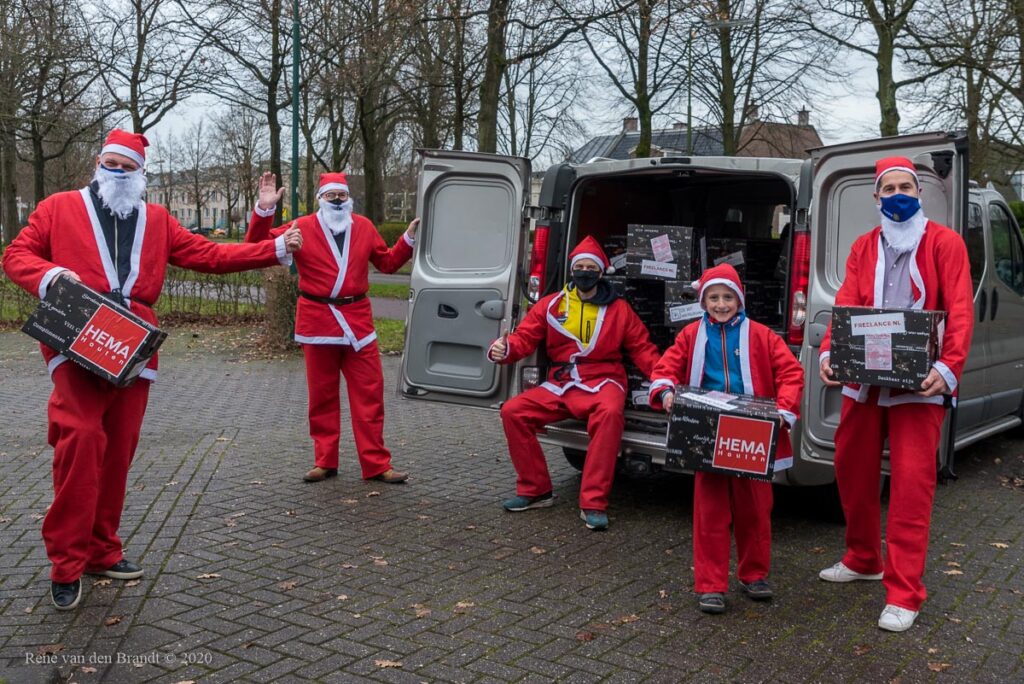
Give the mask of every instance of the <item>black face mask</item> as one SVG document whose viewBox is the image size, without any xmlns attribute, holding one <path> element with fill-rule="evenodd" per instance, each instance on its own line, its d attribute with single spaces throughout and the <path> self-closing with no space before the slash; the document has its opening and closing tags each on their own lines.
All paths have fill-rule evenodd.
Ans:
<svg viewBox="0 0 1024 684">
<path fill-rule="evenodd" d="M 599 271 L 593 271 L 580 269 L 576 269 L 571 272 L 572 281 L 580 292 L 587 292 L 593 289 L 601 278 L 603 274 Z"/>
</svg>

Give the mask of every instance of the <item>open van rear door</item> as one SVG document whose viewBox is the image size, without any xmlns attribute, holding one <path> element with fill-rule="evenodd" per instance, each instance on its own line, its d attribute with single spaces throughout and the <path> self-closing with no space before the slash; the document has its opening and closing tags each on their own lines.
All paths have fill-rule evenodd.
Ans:
<svg viewBox="0 0 1024 684">
<path fill-rule="evenodd" d="M 819 456 L 831 459 L 841 406 L 840 388 L 825 388 L 818 375 L 819 347 L 831 314 L 835 296 L 844 278 L 847 257 L 856 238 L 879 224 L 879 216 L 873 197 L 875 161 L 890 156 L 907 156 L 917 167 L 922 189 L 921 199 L 926 217 L 964 234 L 968 199 L 967 141 L 942 132 L 883 138 L 820 148 L 810 151 L 814 168 L 810 214 L 812 243 L 808 297 L 808 324 L 805 344 L 806 404 L 803 408 L 804 434 L 812 450 Z M 961 386 L 961 400 L 970 398 L 962 395 L 973 387 L 978 392 L 985 390 L 982 383 L 967 382 L 973 358 L 969 360 Z"/>
<path fill-rule="evenodd" d="M 485 355 L 491 343 L 518 319 L 520 298 L 519 279 L 529 224 L 525 212 L 530 186 L 530 161 L 523 158 L 455 151 L 421 150 L 416 210 L 421 220 L 413 262 L 410 299 L 399 391 L 402 397 L 493 408 L 509 397 L 512 367 L 492 364 Z"/>
</svg>

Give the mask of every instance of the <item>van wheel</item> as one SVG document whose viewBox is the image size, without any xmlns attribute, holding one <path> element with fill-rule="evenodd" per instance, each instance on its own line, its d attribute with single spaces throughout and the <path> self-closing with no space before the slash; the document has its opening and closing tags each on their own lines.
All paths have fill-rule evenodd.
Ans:
<svg viewBox="0 0 1024 684">
<path fill-rule="evenodd" d="M 577 470 L 582 472 L 584 466 L 586 455 L 586 451 L 565 447 L 563 447 L 563 452 L 568 463 Z"/>
</svg>

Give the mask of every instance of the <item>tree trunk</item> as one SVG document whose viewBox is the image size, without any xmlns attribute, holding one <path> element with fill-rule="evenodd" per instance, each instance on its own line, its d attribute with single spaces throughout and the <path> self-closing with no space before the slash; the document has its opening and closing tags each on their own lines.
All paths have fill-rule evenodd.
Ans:
<svg viewBox="0 0 1024 684">
<path fill-rule="evenodd" d="M 488 15 L 487 40 L 484 56 L 484 74 L 480 87 L 480 99 L 477 123 L 477 147 L 479 152 L 495 153 L 497 148 L 497 125 L 501 84 L 506 67 L 506 27 L 510 0 L 491 0 Z"/>
<path fill-rule="evenodd" d="M 634 152 L 634 157 L 638 158 L 649 157 L 651 153 L 652 131 L 653 117 L 651 109 L 648 76 L 652 10 L 649 2 L 643 0 L 638 4 L 639 14 L 639 32 L 637 50 L 637 65 L 636 100 L 637 112 L 640 134 L 639 141 Z"/>
<path fill-rule="evenodd" d="M 45 198 L 45 168 L 46 162 L 45 151 L 43 145 L 43 140 L 34 122 L 31 129 L 33 157 L 32 161 L 33 167 L 34 203 L 37 204 Z"/>
<path fill-rule="evenodd" d="M 719 45 L 722 68 L 722 86 L 720 96 L 720 104 L 722 112 L 722 123 L 723 155 L 728 156 L 735 156 L 738 146 L 738 137 L 736 127 L 736 89 L 731 40 L 731 28 L 726 25 L 719 30 Z M 724 9 L 726 13 L 724 16 L 728 16 L 728 6 L 726 2 Z"/>
<path fill-rule="evenodd" d="M 383 152 L 381 124 L 375 113 L 377 97 L 375 88 L 371 88 L 357 99 L 360 135 L 363 146 L 364 195 L 364 214 L 378 225 L 383 219 L 384 196 L 383 179 Z"/>
<path fill-rule="evenodd" d="M 896 97 L 897 90 L 893 71 L 894 43 L 888 31 L 881 27 L 876 27 L 879 43 L 876 68 L 878 85 L 876 96 L 880 107 L 880 135 L 885 136 L 891 136 L 898 135 L 900 119 Z"/>
<path fill-rule="evenodd" d="M 16 144 L 14 130 L 4 127 L 0 127 L 0 204 L 2 204 L 3 242 L 8 245 L 20 231 L 20 225 L 17 203 L 17 189 L 15 165 L 16 161 Z"/>
<path fill-rule="evenodd" d="M 282 13 L 282 0 L 274 0 L 271 4 L 269 18 L 272 26 L 271 41 L 271 68 L 268 76 L 267 91 L 267 116 L 270 135 L 270 170 L 284 184 L 284 178 L 282 168 L 282 144 L 281 140 L 282 128 L 279 118 L 280 109 L 278 99 L 282 76 L 281 61 L 277 58 L 281 53 L 281 32 L 280 28 Z M 281 224 L 283 215 L 283 204 L 279 204 L 275 216 L 275 224 Z"/>
</svg>

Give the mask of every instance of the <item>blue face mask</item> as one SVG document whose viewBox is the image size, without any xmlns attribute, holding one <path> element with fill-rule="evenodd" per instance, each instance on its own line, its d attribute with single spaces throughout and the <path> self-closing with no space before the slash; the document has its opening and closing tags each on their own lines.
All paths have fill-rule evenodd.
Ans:
<svg viewBox="0 0 1024 684">
<path fill-rule="evenodd" d="M 896 222 L 903 222 L 909 219 L 917 213 L 921 207 L 919 198 L 903 194 L 895 194 L 890 196 L 880 198 L 880 211 L 887 218 Z"/>
</svg>

